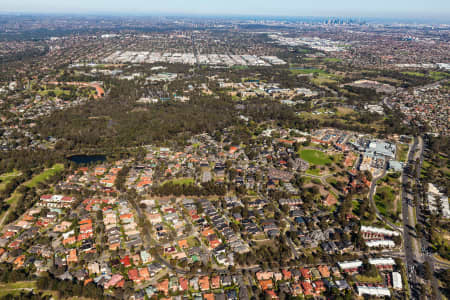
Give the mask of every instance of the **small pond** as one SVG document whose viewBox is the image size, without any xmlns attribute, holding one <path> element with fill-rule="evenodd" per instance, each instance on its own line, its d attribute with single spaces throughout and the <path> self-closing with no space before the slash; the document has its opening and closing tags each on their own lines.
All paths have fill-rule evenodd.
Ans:
<svg viewBox="0 0 450 300">
<path fill-rule="evenodd" d="M 106 160 L 106 156 L 104 155 L 75 155 L 67 158 L 69 160 L 76 163 L 77 164 L 88 164 L 104 162 Z"/>
</svg>

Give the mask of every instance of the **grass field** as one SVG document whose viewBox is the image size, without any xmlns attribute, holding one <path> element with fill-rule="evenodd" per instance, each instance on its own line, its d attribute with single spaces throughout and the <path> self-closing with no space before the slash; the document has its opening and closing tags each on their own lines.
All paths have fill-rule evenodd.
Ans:
<svg viewBox="0 0 450 300">
<path fill-rule="evenodd" d="M 450 77 L 450 75 L 449 73 L 443 72 L 432 71 L 427 74 L 426 74 L 419 72 L 402 72 L 402 74 L 411 76 L 420 77 L 428 77 L 432 79 L 437 81 L 440 80 Z"/>
<path fill-rule="evenodd" d="M 329 184 L 334 185 L 338 182 L 337 181 L 336 178 L 332 177 L 328 177 L 326 180 Z"/>
<path fill-rule="evenodd" d="M 316 178 L 312 178 L 310 182 L 316 184 L 317 185 L 321 185 L 322 184 L 321 180 Z"/>
<path fill-rule="evenodd" d="M 393 216 L 396 212 L 394 209 L 394 202 L 396 198 L 395 190 L 388 186 L 382 186 L 377 188 L 377 191 L 374 197 L 375 203 L 377 207 L 381 214 L 388 218 L 392 219 L 392 214 Z"/>
<path fill-rule="evenodd" d="M 21 194 L 15 191 L 6 201 L 9 205 L 10 205 L 16 202 L 21 195 Z"/>
<path fill-rule="evenodd" d="M 42 96 L 46 96 L 51 92 L 52 92 L 58 97 L 59 97 L 64 94 L 66 95 L 70 95 L 70 91 L 68 90 L 63 90 L 59 88 L 54 88 L 56 89 L 47 89 L 43 91 L 41 91 L 38 93 Z"/>
<path fill-rule="evenodd" d="M 320 69 L 314 68 L 291 68 L 290 70 L 292 74 L 296 74 L 294 75 L 301 74 L 312 74 L 316 73 L 321 74 L 327 74 L 326 72 Z"/>
<path fill-rule="evenodd" d="M 164 183 L 164 184 L 171 183 L 177 185 L 181 185 L 186 184 L 186 185 L 195 183 L 193 178 L 178 178 L 176 179 L 169 180 L 165 182 Z"/>
<path fill-rule="evenodd" d="M 21 282 L 1 283 L 0 284 L 0 297 L 3 297 L 9 294 L 16 296 L 20 295 L 20 292 L 23 290 L 31 289 L 35 290 L 36 288 L 36 282 L 34 281 L 19 281 Z"/>
<path fill-rule="evenodd" d="M 331 164 L 332 160 L 328 155 L 323 152 L 317 150 L 309 149 L 304 149 L 299 151 L 300 158 L 312 164 L 317 165 L 322 165 Z"/>
<path fill-rule="evenodd" d="M 28 182 L 24 183 L 24 185 L 31 188 L 36 186 L 38 183 L 46 181 L 49 178 L 60 172 L 64 169 L 64 165 L 62 164 L 55 164 L 52 168 L 44 170 L 43 172 L 35 176 L 30 180 Z"/>
<path fill-rule="evenodd" d="M 440 80 L 445 78 L 449 78 L 450 76 L 450 74 L 445 72 L 439 72 L 433 71 L 431 72 L 430 72 L 429 76 L 434 80 Z"/>
<path fill-rule="evenodd" d="M 352 202 L 352 209 L 353 213 L 356 213 L 354 214 L 359 215 L 360 203 L 358 200 L 353 199 Z"/>
<path fill-rule="evenodd" d="M 39 294 L 37 293 L 42 292 L 42 296 L 49 296 L 53 299 L 59 299 L 59 293 L 58 291 L 54 291 L 46 290 L 45 291 L 37 289 L 36 281 L 20 281 L 18 282 L 4 283 L 0 283 L 0 298 L 2 298 L 8 295 L 12 295 L 12 296 L 16 297 L 20 296 L 21 292 L 24 291 L 28 291 L 32 289 L 34 293 Z M 82 298 L 77 298 L 80 299 Z"/>
<path fill-rule="evenodd" d="M 313 78 L 312 81 L 314 84 L 318 85 L 322 85 L 326 83 L 336 83 L 337 81 L 330 76 L 320 74 L 317 78 Z"/>
<path fill-rule="evenodd" d="M 409 145 L 407 144 L 397 144 L 397 146 L 396 159 L 403 162 L 407 160 L 407 154 L 409 149 Z"/>
<path fill-rule="evenodd" d="M 316 176 L 320 176 L 320 169 L 314 168 L 308 168 L 310 169 L 306 170 L 306 174 L 314 175 Z"/>
<path fill-rule="evenodd" d="M 431 163 L 429 161 L 425 160 L 424 160 L 422 165 L 422 169 L 423 168 L 427 169 L 431 167 Z"/>
<path fill-rule="evenodd" d="M 363 123 L 359 120 L 359 114 L 351 109 L 339 107 L 339 102 L 333 105 L 337 106 L 335 114 L 314 114 L 310 112 L 303 111 L 298 114 L 305 119 L 312 119 L 317 120 L 319 124 L 334 122 L 343 126 L 357 126 L 363 128 L 363 130 L 371 130 L 382 131 L 385 127 L 384 119 L 381 118 L 369 124 Z M 333 79 L 326 79 L 326 77 L 323 81 L 320 74 L 319 78 L 312 78 L 313 83 L 318 85 L 322 85 L 326 81 L 330 82 L 332 81 L 337 82 Z M 328 98 L 320 98 L 325 104 L 330 101 L 324 101 Z M 329 100 L 334 100 L 331 96 Z"/>
<path fill-rule="evenodd" d="M 0 181 L 4 181 L 21 175 L 21 172 L 14 170 L 16 171 L 14 171 L 0 175 Z"/>
<path fill-rule="evenodd" d="M 323 60 L 326 62 L 338 62 L 342 61 L 341 59 L 337 58 L 324 58 Z"/>
<path fill-rule="evenodd" d="M 402 74 L 411 76 L 420 77 L 424 77 L 427 76 L 423 73 L 417 72 L 401 72 Z"/>
<path fill-rule="evenodd" d="M 355 278 L 358 282 L 365 283 L 382 283 L 383 281 L 382 276 L 378 274 L 376 277 L 372 277 L 361 275 L 356 275 Z"/>
<path fill-rule="evenodd" d="M 252 190 L 247 190 L 247 195 L 252 196 L 257 196 L 258 195 L 257 192 L 256 192 Z"/>
<path fill-rule="evenodd" d="M 427 173 L 432 169 L 432 165 L 429 161 L 425 160 L 424 160 L 422 164 L 421 173 L 421 178 L 424 178 Z"/>
<path fill-rule="evenodd" d="M 378 81 L 390 84 L 396 85 L 401 84 L 401 80 L 396 79 L 384 76 L 379 76 L 373 79 L 376 81 Z"/>
<path fill-rule="evenodd" d="M 32 187 L 36 187 L 38 183 L 43 182 L 55 174 L 62 171 L 64 168 L 64 164 L 55 164 L 52 168 L 44 170 L 43 172 L 35 176 L 30 180 L 23 183 L 22 185 L 32 188 Z M 3 213 L 0 217 L 0 229 L 4 225 L 4 221 L 9 213 L 9 212 L 14 210 L 17 204 L 18 199 L 21 197 L 21 193 L 19 193 L 16 189 L 10 197 L 6 201 L 10 206 L 8 210 Z"/>
<path fill-rule="evenodd" d="M 450 161 L 446 158 L 442 156 L 438 157 L 441 161 L 441 165 L 438 165 L 429 159 L 428 158 L 424 160 L 422 165 L 421 172 L 421 178 L 425 178 L 430 179 L 436 177 L 440 179 L 444 179 L 450 180 L 450 170 L 449 163 Z"/>
<path fill-rule="evenodd" d="M 21 172 L 17 171 L 12 171 L 14 172 L 5 173 L 1 175 L 0 176 L 0 191 L 2 191 L 5 186 L 13 179 L 21 175 Z"/>
<path fill-rule="evenodd" d="M 330 84 L 337 83 L 339 78 L 335 75 L 329 74 L 322 70 L 318 69 L 292 69 L 290 70 L 292 74 L 315 74 L 315 76 L 311 78 L 310 77 L 311 82 L 315 84 L 316 85 L 322 85 L 326 83 Z"/>
</svg>

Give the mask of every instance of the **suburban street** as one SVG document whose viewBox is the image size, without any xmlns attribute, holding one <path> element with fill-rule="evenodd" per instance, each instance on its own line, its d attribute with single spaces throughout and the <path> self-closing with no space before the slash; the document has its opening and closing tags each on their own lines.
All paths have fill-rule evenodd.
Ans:
<svg viewBox="0 0 450 300">
<path fill-rule="evenodd" d="M 411 167 L 415 162 L 416 158 L 420 159 L 419 167 L 417 168 L 413 178 L 409 178 L 407 173 L 403 171 L 402 178 L 402 205 L 403 227 L 404 248 L 407 266 L 408 278 L 411 290 L 411 297 L 415 299 L 419 299 L 419 284 L 422 279 L 417 272 L 423 262 L 428 261 L 433 273 L 435 272 L 434 259 L 430 259 L 430 257 L 422 253 L 422 247 L 421 240 L 416 238 L 415 225 L 417 222 L 416 218 L 420 213 L 420 207 L 418 206 L 414 207 L 414 203 L 410 199 L 408 191 L 406 187 L 408 182 L 420 182 L 420 171 L 423 159 L 423 150 L 424 146 L 422 137 L 415 137 L 414 142 L 408 154 L 408 167 Z M 434 296 L 433 299 L 441 299 L 441 297 L 438 286 L 438 282 L 434 274 L 431 281 Z M 416 213 L 414 215 L 414 209 Z"/>
<path fill-rule="evenodd" d="M 416 273 L 418 263 L 417 262 L 412 239 L 410 232 L 409 217 L 410 219 L 409 206 L 409 202 L 407 196 L 407 192 L 405 188 L 405 184 L 410 180 L 406 172 L 402 172 L 402 205 L 403 227 L 403 239 L 406 262 L 409 284 L 411 292 L 411 297 L 414 299 L 419 299 L 418 288 L 418 284 L 419 282 Z M 415 138 L 413 143 L 408 154 L 408 165 L 413 161 L 414 155 L 418 142 L 417 138 Z"/>
</svg>

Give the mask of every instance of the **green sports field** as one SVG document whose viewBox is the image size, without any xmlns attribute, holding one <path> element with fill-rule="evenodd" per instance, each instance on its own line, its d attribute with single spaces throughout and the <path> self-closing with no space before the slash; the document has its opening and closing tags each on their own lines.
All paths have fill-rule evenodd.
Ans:
<svg viewBox="0 0 450 300">
<path fill-rule="evenodd" d="M 326 154 L 325 153 L 318 150 L 309 149 L 305 149 L 300 151 L 300 158 L 310 163 L 310 164 L 319 165 L 325 165 L 331 163 L 332 163 L 332 159 Z"/>
</svg>

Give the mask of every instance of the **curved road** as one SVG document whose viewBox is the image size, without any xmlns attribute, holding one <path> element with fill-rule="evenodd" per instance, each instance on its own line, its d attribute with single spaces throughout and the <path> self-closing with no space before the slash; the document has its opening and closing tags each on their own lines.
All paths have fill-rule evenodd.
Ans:
<svg viewBox="0 0 450 300">
<path fill-rule="evenodd" d="M 385 218 L 379 211 L 374 200 L 374 196 L 376 189 L 377 185 L 377 181 L 385 176 L 387 172 L 387 164 L 386 161 L 383 167 L 383 172 L 382 174 L 378 176 L 373 178 L 371 183 L 369 192 L 368 197 L 371 204 L 374 208 L 376 213 L 377 218 L 381 220 L 385 223 L 387 224 L 394 229 L 398 231 L 402 231 L 402 229 Z"/>
<path fill-rule="evenodd" d="M 327 178 L 334 176 L 334 174 L 326 174 L 321 176 L 309 174 L 304 173 L 306 174 L 302 174 L 302 176 L 307 177 L 309 177 L 321 180 L 321 183 L 326 186 L 337 195 L 342 195 L 342 193 L 335 189 L 331 184 L 326 181 Z"/>
</svg>

